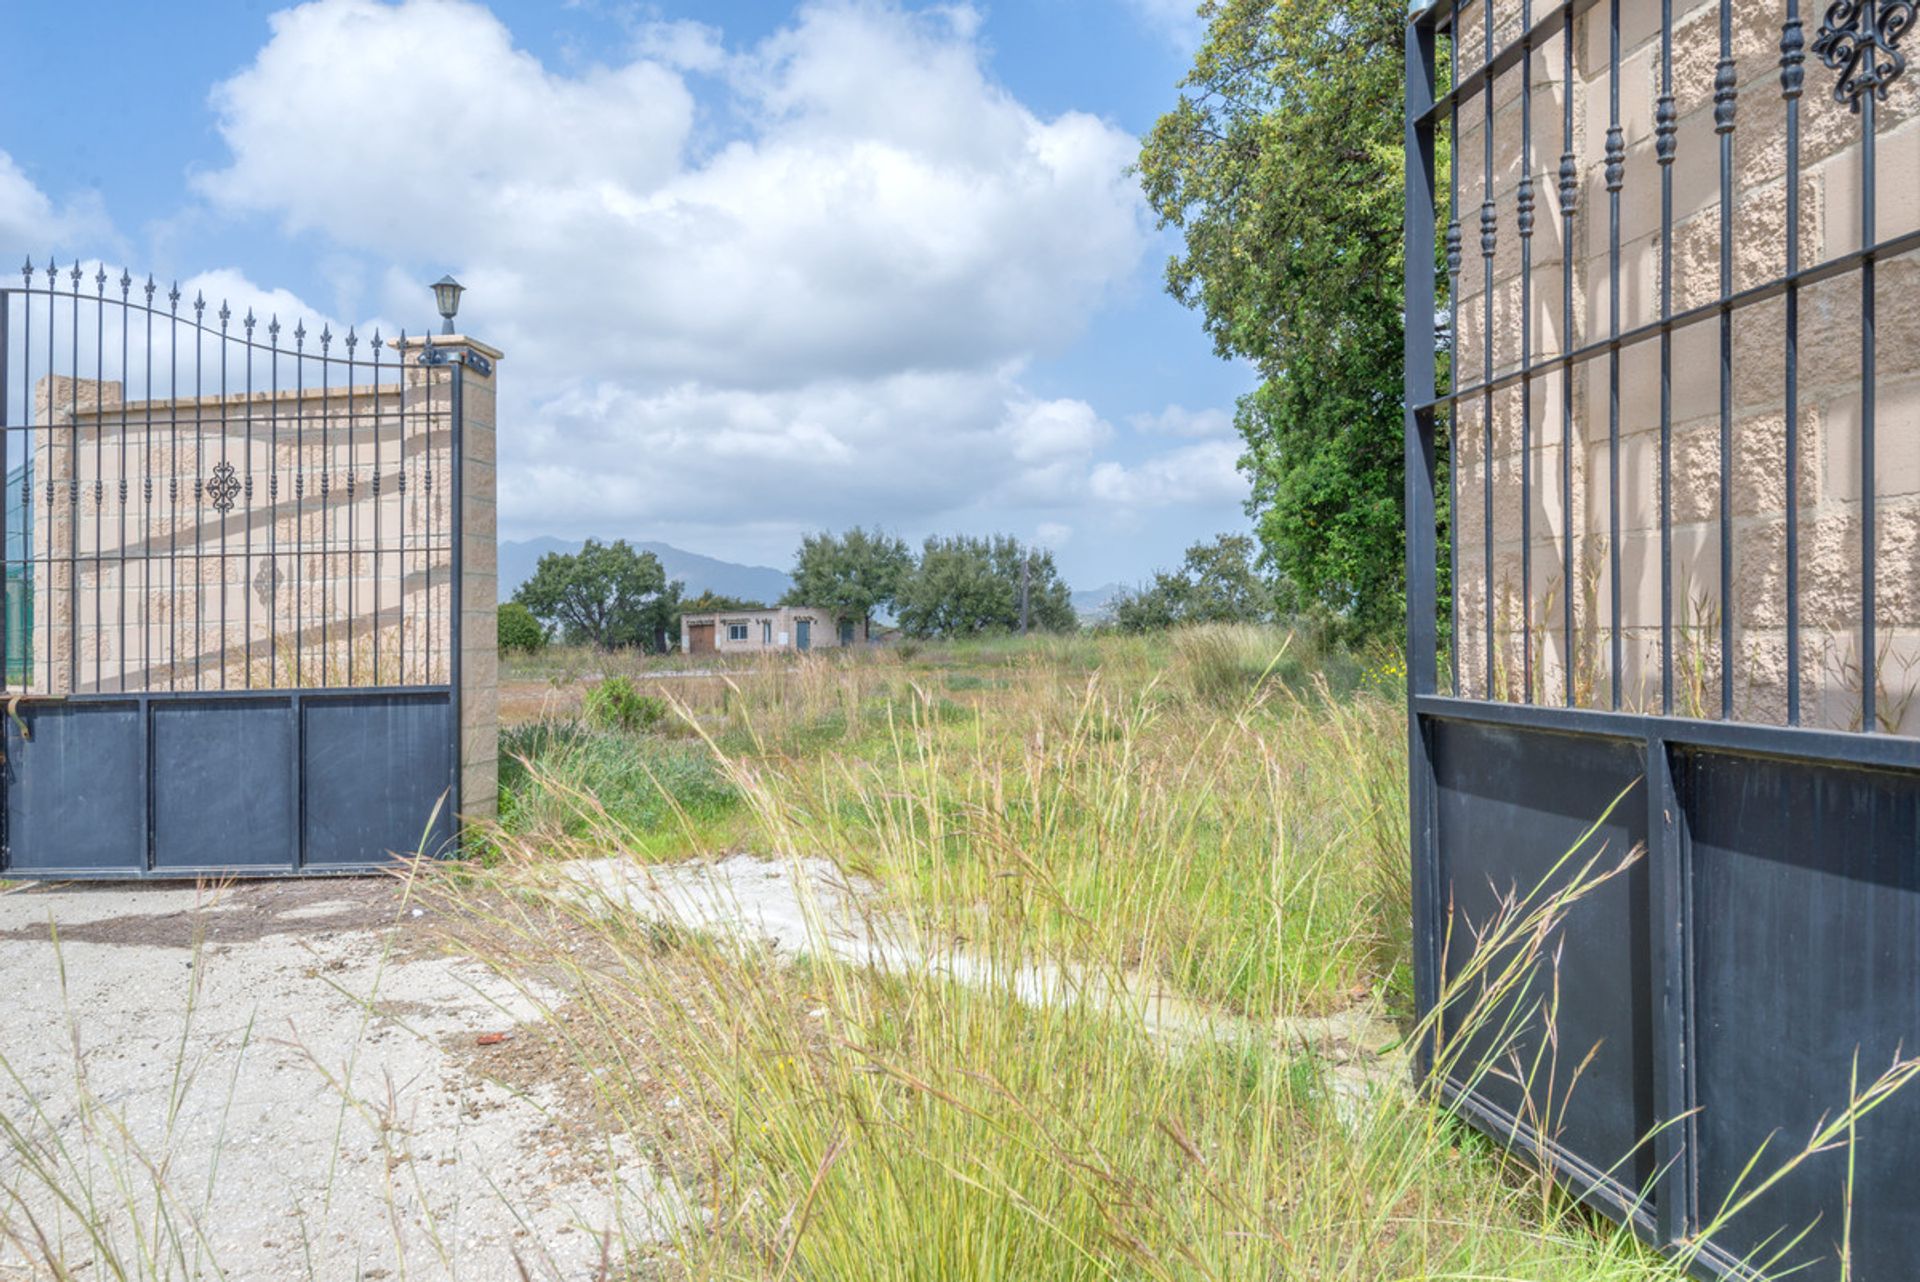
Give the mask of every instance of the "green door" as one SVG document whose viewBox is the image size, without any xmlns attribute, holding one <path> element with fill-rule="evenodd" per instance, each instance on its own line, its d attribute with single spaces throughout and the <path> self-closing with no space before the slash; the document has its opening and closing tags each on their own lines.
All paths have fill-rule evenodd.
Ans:
<svg viewBox="0 0 1920 1282">
<path fill-rule="evenodd" d="M 796 637 L 797 649 L 802 652 L 809 651 L 811 646 L 811 619 L 798 619 L 796 623 Z"/>
</svg>

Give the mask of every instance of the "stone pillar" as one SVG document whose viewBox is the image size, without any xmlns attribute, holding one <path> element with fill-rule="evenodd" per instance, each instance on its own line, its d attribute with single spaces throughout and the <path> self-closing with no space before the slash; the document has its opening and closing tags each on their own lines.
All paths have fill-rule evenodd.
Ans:
<svg viewBox="0 0 1920 1282">
<path fill-rule="evenodd" d="M 498 702 L 496 435 L 496 395 L 498 364 L 503 353 L 468 336 L 435 336 L 431 344 L 457 361 L 462 387 L 462 510 L 457 517 L 461 534 L 462 580 L 453 608 L 460 610 L 460 818 L 469 821 L 488 821 L 497 815 Z M 409 338 L 399 345 L 409 366 L 425 340 Z M 444 393 L 434 392 L 436 406 Z"/>
<path fill-rule="evenodd" d="M 460 373 L 463 380 L 462 511 L 457 517 L 462 535 L 463 580 L 456 608 L 461 611 L 461 811 L 464 819 L 492 820 L 497 814 L 498 739 L 498 699 L 496 432 L 498 350 L 466 337 L 436 338 L 436 344 L 483 358 L 484 366 L 467 363 Z"/>
</svg>

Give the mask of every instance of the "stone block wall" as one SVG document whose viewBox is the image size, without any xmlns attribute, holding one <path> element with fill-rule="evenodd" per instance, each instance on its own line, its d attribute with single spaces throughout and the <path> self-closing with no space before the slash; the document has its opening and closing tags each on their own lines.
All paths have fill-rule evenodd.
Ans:
<svg viewBox="0 0 1920 1282">
<path fill-rule="evenodd" d="M 1560 702 L 1570 677 L 1577 705 L 1611 707 L 1613 637 L 1618 624 L 1623 707 L 1657 710 L 1661 683 L 1661 343 L 1657 336 L 1620 346 L 1615 364 L 1603 350 L 1565 370 L 1540 364 L 1661 319 L 1665 252 L 1656 112 L 1662 85 L 1658 0 L 1621 0 L 1619 85 L 1611 83 L 1609 4 L 1588 7 L 1567 37 L 1548 37 L 1531 57 L 1531 162 L 1522 168 L 1523 72 L 1518 65 L 1494 78 L 1490 191 L 1485 93 L 1462 102 L 1454 144 L 1460 232 L 1454 363 L 1460 386 L 1479 384 L 1489 363 L 1496 375 L 1520 369 L 1530 344 L 1534 377 L 1461 404 L 1454 426 L 1459 688 L 1470 697 L 1522 698 L 1525 654 L 1531 651 L 1536 701 Z M 1728 363 L 1730 490 L 1721 502 L 1721 298 L 1773 283 L 1787 271 L 1787 114 L 1781 74 L 1782 0 L 1733 0 L 1733 129 L 1716 129 L 1720 4 L 1675 2 L 1672 40 L 1671 311 L 1710 310 L 1672 333 L 1668 393 L 1673 663 L 1677 712 L 1718 717 L 1722 665 L 1732 666 L 1735 718 L 1777 724 L 1786 720 L 1786 302 L 1779 294 L 1733 308 Z M 1861 701 L 1861 272 L 1855 268 L 1799 290 L 1797 423 L 1801 698 L 1805 725 L 1858 727 Z M 1881 728 L 1920 731 L 1920 254 L 1885 256 L 1876 267 L 1875 651 Z M 1799 251 L 1803 269 L 1862 248 L 1862 118 L 1834 98 L 1835 75 L 1808 53 L 1800 102 Z M 1900 79 L 1875 114 L 1876 244 L 1920 230 L 1920 79 Z M 1614 291 L 1607 153 L 1610 98 L 1617 88 L 1624 155 L 1620 177 L 1618 293 Z M 1471 71 L 1485 54 L 1484 4 L 1462 14 L 1461 71 Z M 1571 238 L 1565 233 L 1559 170 L 1569 101 L 1575 161 Z M 1725 280 L 1722 276 L 1721 140 L 1729 142 L 1732 199 Z M 1523 280 L 1520 226 L 1522 174 L 1532 176 L 1531 274 Z M 1502 6 L 1494 36 L 1497 47 L 1519 37 L 1517 5 Z M 1482 243 L 1482 203 L 1495 207 L 1491 294 Z M 1722 592 L 1723 506 L 1733 574 Z M 1818 7 L 1803 10 L 1809 45 L 1822 18 Z M 1613 615 L 1616 504 L 1620 611 Z M 1722 652 L 1722 613 L 1732 621 L 1732 650 Z M 1562 622 L 1571 595 L 1573 632 Z"/>
</svg>

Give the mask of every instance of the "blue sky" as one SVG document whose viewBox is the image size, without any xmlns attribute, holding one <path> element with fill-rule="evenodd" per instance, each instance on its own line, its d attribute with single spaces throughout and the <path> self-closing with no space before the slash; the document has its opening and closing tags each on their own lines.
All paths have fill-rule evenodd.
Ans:
<svg viewBox="0 0 1920 1282">
<path fill-rule="evenodd" d="M 1126 168 L 1154 117 L 1171 105 L 1197 31 L 1186 0 L 1025 0 L 965 5 L 882 0 L 537 3 L 533 0 L 317 0 L 298 7 L 252 0 L 172 5 L 24 1 L 11 17 L 17 49 L 0 106 L 0 253 L 106 260 L 282 312 L 419 329 L 432 319 L 425 283 L 450 270 L 470 286 L 461 328 L 502 346 L 502 535 L 657 537 L 710 554 L 784 566 L 800 532 L 866 522 L 908 535 L 1001 529 L 1051 545 L 1076 585 L 1137 580 L 1199 538 L 1246 526 L 1229 413 L 1252 373 L 1214 357 L 1195 317 L 1164 297 L 1158 281 L 1172 242 L 1154 230 Z"/>
</svg>

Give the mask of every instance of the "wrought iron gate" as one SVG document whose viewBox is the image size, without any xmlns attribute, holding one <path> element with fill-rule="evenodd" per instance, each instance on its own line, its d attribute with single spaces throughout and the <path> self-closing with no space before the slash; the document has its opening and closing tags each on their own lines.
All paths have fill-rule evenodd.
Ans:
<svg viewBox="0 0 1920 1282">
<path fill-rule="evenodd" d="M 0 877 L 161 877 L 342 872 L 381 866 L 396 852 L 437 851 L 450 841 L 458 798 L 460 508 L 463 363 L 427 341 L 318 329 L 95 266 L 28 265 L 17 288 L 0 288 L 0 475 L 8 479 L 0 535 L 0 699 L 6 700 L 0 810 Z"/>
<path fill-rule="evenodd" d="M 1406 37 L 1407 487 L 1410 736 L 1417 986 L 1423 1011 L 1447 1004 L 1423 1061 L 1480 1127 L 1547 1156 L 1574 1190 L 1668 1248 L 1684 1249 L 1731 1199 L 1763 1146 L 1783 1160 L 1863 1082 L 1920 1048 L 1920 527 L 1920 89 L 1901 78 L 1910 0 L 1840 0 L 1804 14 L 1795 0 L 1440 0 L 1412 12 Z M 1920 1254 L 1920 1208 L 1910 1184 L 1920 1141 L 1920 1094 L 1909 1090 L 1759 1197 L 1696 1258 L 1702 1274 L 1837 1277 L 1866 1282 L 1909 1277 Z M 1559 1062 L 1560 1073 L 1510 1072 L 1454 1012 L 1476 935 L 1520 894 L 1556 886 L 1548 871 L 1571 848 L 1646 853 L 1568 912 L 1538 960 L 1535 986 L 1507 1063 Z"/>
</svg>

